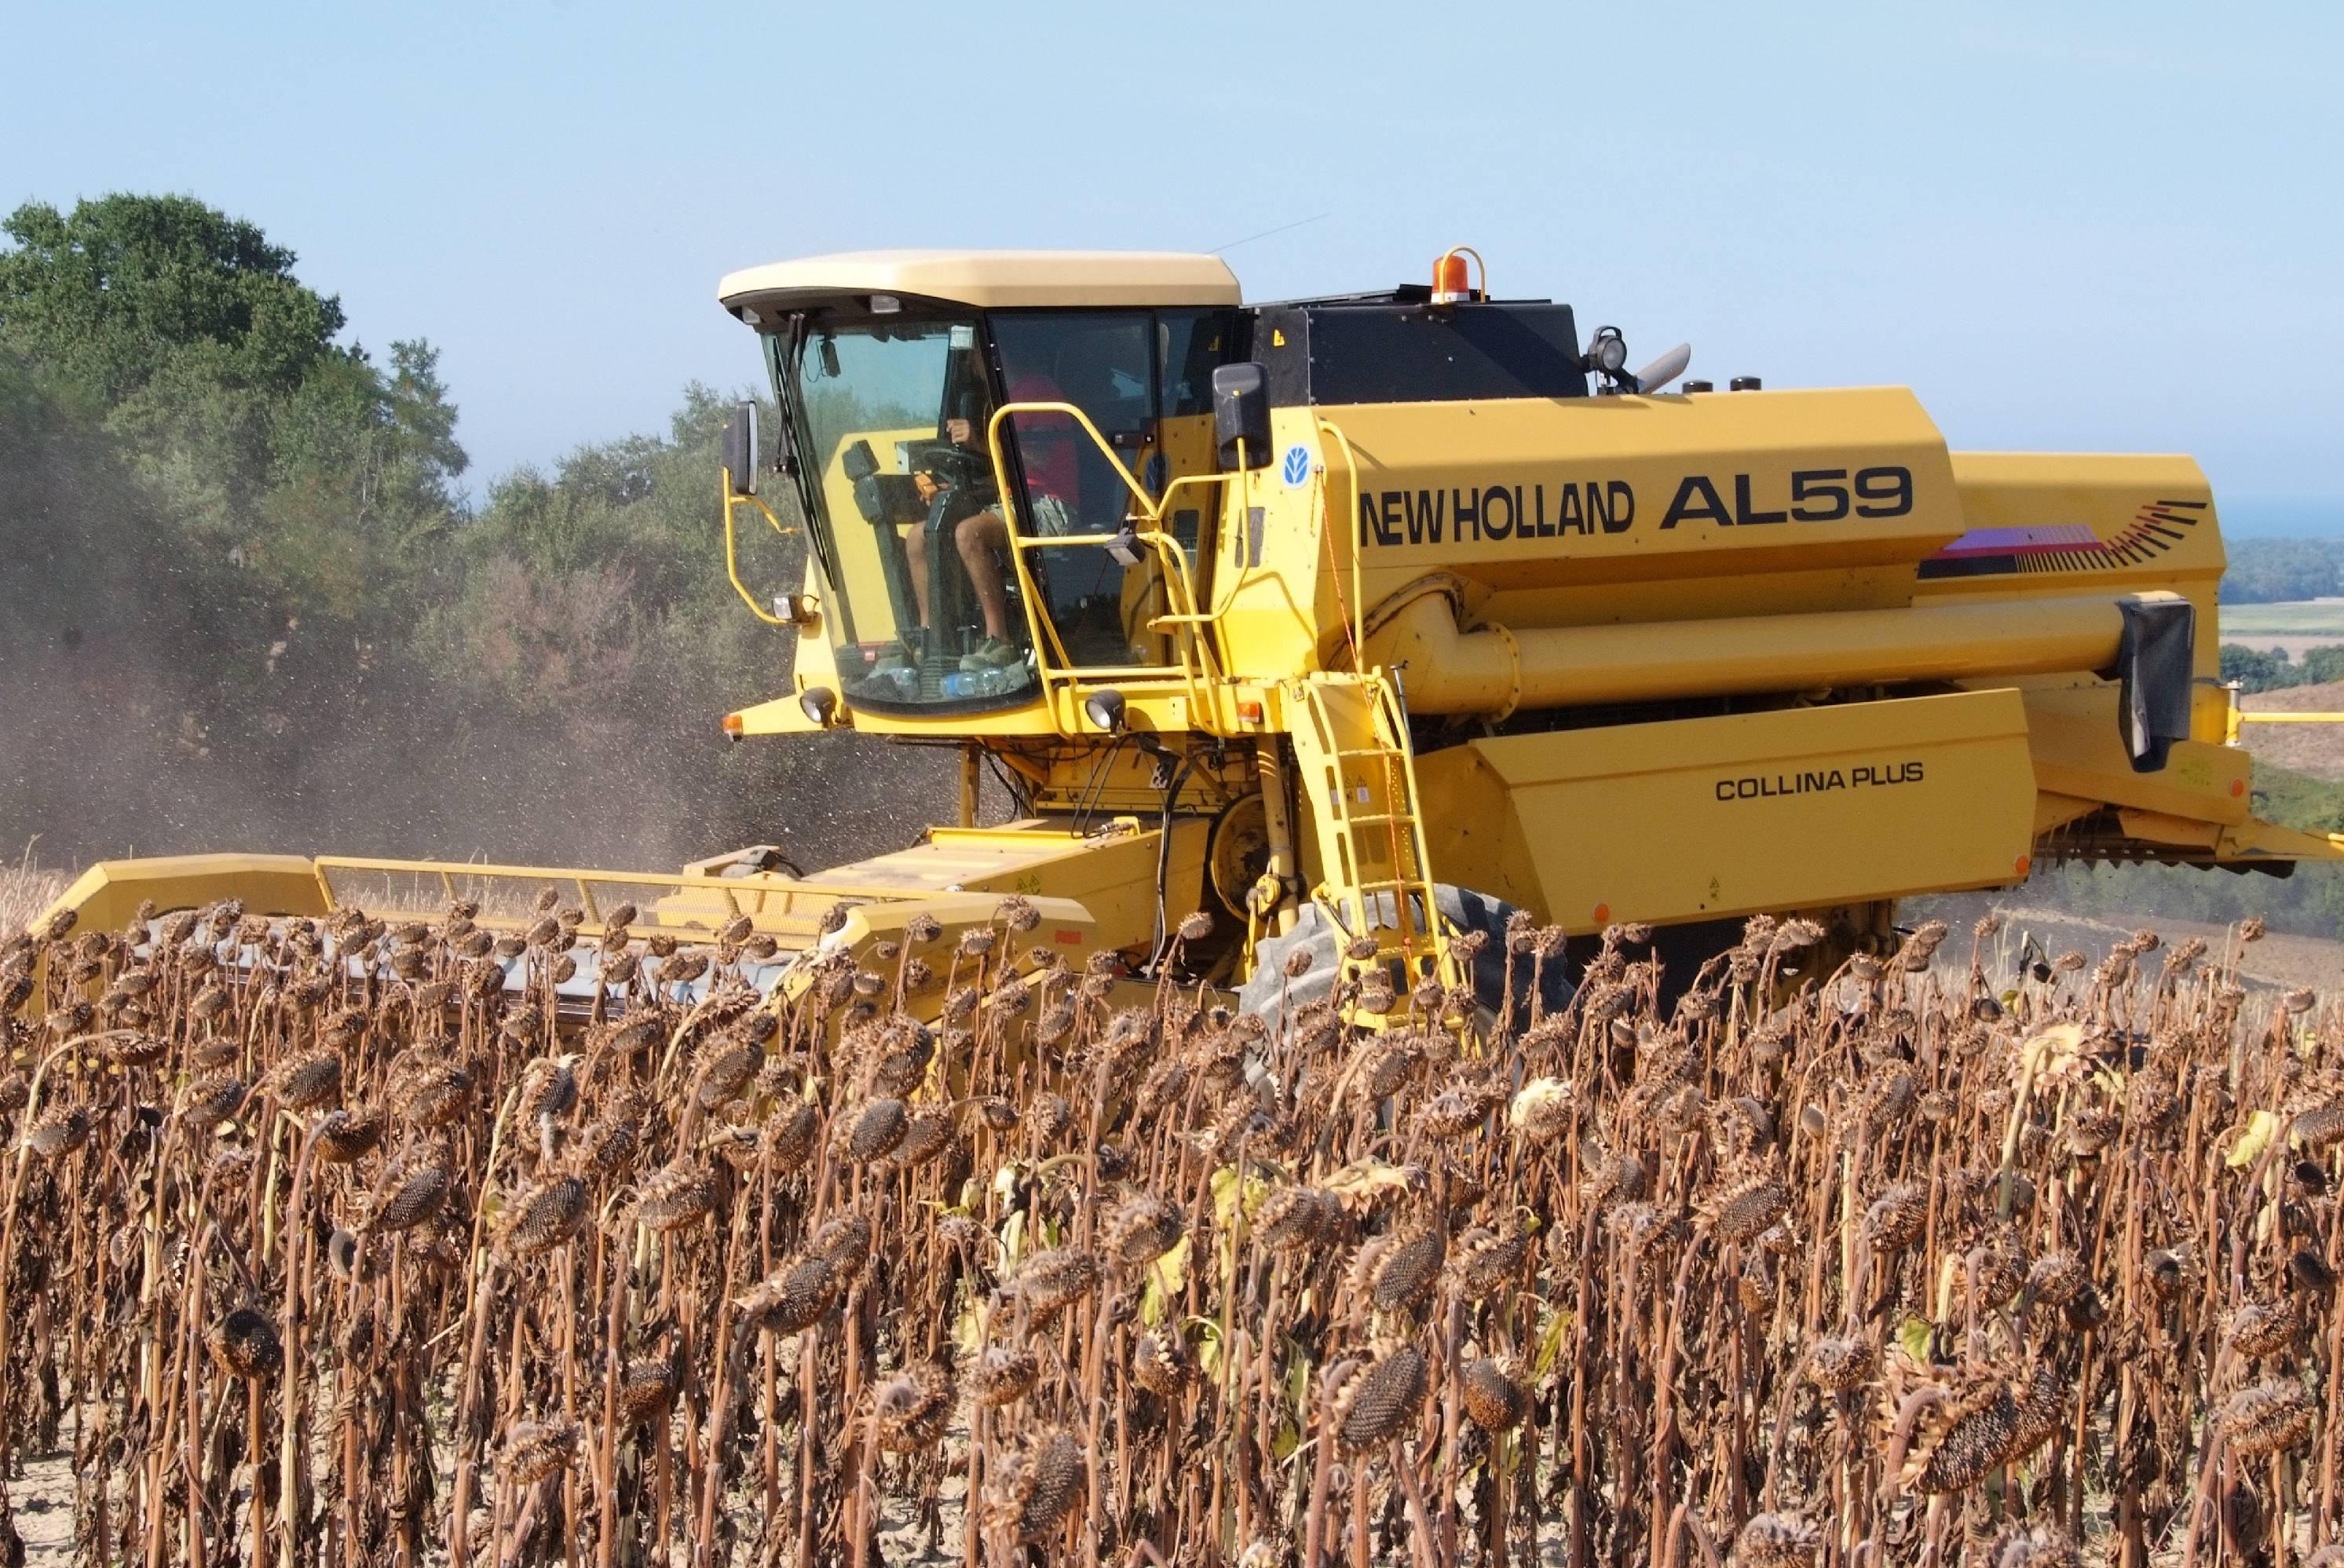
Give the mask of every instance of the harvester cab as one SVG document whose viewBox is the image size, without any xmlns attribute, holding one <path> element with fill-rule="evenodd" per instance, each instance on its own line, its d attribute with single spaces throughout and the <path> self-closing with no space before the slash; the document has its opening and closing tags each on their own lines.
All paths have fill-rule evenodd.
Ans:
<svg viewBox="0 0 2344 1568">
<path fill-rule="evenodd" d="M 1649 939 L 1679 980 L 1766 912 L 1824 935 L 1797 963 L 1807 979 L 1886 941 L 1898 898 L 2017 883 L 2040 861 L 2088 856 L 2274 872 L 2344 855 L 2344 841 L 2258 822 L 2215 629 L 2224 555 L 2207 480 L 2187 458 L 1955 453 L 1905 389 L 1780 389 L 1682 380 L 1684 349 L 1634 371 L 1627 339 L 1548 298 L 1495 297 L 1470 252 L 1449 252 L 1423 285 L 1250 306 L 1219 258 L 1157 253 L 890 252 L 812 258 L 731 275 L 719 298 L 762 344 L 779 427 L 763 433 L 744 403 L 725 444 L 726 565 L 745 602 L 792 640 L 789 690 L 723 717 L 735 738 L 853 731 L 960 754 L 958 816 L 897 851 L 801 875 L 758 850 L 718 855 L 672 875 L 233 856 L 100 865 L 66 899 L 97 921 L 230 898 L 289 917 L 332 916 L 364 885 L 376 903 L 465 897 L 492 926 L 504 885 L 573 887 L 567 931 L 621 956 L 621 981 L 588 964 L 515 966 L 589 1017 L 735 981 L 788 995 L 839 984 L 874 954 L 985 929 L 1026 967 L 1216 983 L 1263 1013 L 1329 999 L 1356 1018 L 1461 1023 L 1481 1010 L 1551 1007 L 1589 951 Z M 806 541 L 799 579 L 749 585 L 735 531 L 763 521 Z M 665 946 L 639 963 L 602 911 L 623 899 L 649 911 Z M 896 1003 L 935 1017 L 949 987 L 899 978 Z M 1007 814 L 980 808 L 986 776 L 1006 787 Z"/>
</svg>

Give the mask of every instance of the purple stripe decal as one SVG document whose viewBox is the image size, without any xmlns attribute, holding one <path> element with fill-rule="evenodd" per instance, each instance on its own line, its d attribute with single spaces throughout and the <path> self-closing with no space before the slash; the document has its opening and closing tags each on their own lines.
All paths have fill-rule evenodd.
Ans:
<svg viewBox="0 0 2344 1568">
<path fill-rule="evenodd" d="M 2019 527 L 1978 529 L 1967 531 L 1939 552 L 1939 557 L 1955 557 L 1971 554 L 2068 549 L 2099 550 L 2102 543 L 2089 528 L 2080 525 L 2035 525 Z"/>
</svg>

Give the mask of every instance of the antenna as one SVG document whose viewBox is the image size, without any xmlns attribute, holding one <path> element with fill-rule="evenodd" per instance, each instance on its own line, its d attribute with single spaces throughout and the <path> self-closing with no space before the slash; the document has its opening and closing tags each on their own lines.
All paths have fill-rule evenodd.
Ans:
<svg viewBox="0 0 2344 1568">
<path fill-rule="evenodd" d="M 1208 253 L 1217 255 L 1259 239 L 1268 238 L 1322 220 L 1332 216 L 1330 211 L 1292 222 L 1213 248 Z"/>
</svg>

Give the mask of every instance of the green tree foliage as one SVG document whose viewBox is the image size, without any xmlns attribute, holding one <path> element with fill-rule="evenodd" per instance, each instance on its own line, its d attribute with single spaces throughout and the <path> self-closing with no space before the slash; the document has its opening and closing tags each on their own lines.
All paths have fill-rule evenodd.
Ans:
<svg viewBox="0 0 2344 1568">
<path fill-rule="evenodd" d="M 2219 650 L 2221 679 L 2238 683 L 2243 692 L 2250 693 L 2344 680 L 2344 645 L 2323 645 L 2308 649 L 2301 662 L 2293 661 L 2284 648 L 2260 650 L 2236 643 L 2223 643 Z"/>
<path fill-rule="evenodd" d="M 77 204 L 69 216 L 37 201 L 19 207 L 1 227 L 15 247 L 0 258 L 0 328 L 15 347 L 92 389 L 110 406 L 124 403 L 171 366 L 189 366 L 219 385 L 279 397 L 298 389 L 318 362 L 338 353 L 330 341 L 345 324 L 338 299 L 318 295 L 292 277 L 293 252 L 268 242 L 259 229 L 185 197 L 111 196 Z"/>
<path fill-rule="evenodd" d="M 2258 650 L 2234 643 L 2223 643 L 2219 649 L 2220 674 L 2223 681 L 2238 683 L 2243 692 L 2250 693 L 2304 684 L 2307 678 L 2304 671 L 2292 663 L 2285 649 Z"/>
<path fill-rule="evenodd" d="M 2228 541 L 2228 563 L 2219 590 L 2223 602 L 2280 602 L 2333 596 L 2344 589 L 2344 540 L 2249 539 Z"/>
</svg>

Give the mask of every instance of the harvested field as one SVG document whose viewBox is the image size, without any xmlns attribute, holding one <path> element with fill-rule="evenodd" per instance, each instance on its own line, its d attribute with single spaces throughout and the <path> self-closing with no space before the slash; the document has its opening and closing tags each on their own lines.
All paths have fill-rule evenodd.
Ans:
<svg viewBox="0 0 2344 1568">
<path fill-rule="evenodd" d="M 2258 761 L 2331 782 L 2344 781 L 2344 725 L 2319 723 L 2248 723 L 2241 727 L 2241 740 Z M 2344 712 L 2344 683 L 2329 683 L 2244 694 L 2238 704 L 2248 712 Z"/>
<path fill-rule="evenodd" d="M 548 989 L 579 943 L 623 957 L 642 946 L 554 906 L 507 946 L 521 991 L 461 907 L 427 923 L 274 926 L 223 906 L 132 934 L 48 930 L 5 951 L 0 1416 L 0 1562 L 19 1531 L 96 1562 L 341 1562 L 1177 1563 L 2030 1563 L 2288 1559 L 2341 1515 L 2332 1406 L 2344 1363 L 2336 1188 L 2344 1134 L 2344 1014 L 2309 992 L 2247 989 L 2254 933 L 2169 943 L 2146 933 L 2010 977 L 1984 971 L 2002 934 L 1921 926 L 1900 955 L 1795 981 L 1821 931 L 1763 919 L 1666 1009 L 1639 929 L 1616 927 L 1566 1011 L 1475 1026 L 1465 998 L 1426 992 L 1382 1034 L 1346 1027 L 1322 1005 L 1232 1020 L 1169 985 L 1142 1002 L 1029 945 L 1033 907 L 1013 898 L 966 936 L 830 956 L 777 1011 L 722 985 L 741 950 L 702 948 L 718 989 L 688 1009 L 636 972 L 581 1037 L 557 1035 Z M 1560 941 L 1523 926 L 1508 942 L 1519 967 Z"/>
<path fill-rule="evenodd" d="M 2344 598 L 2325 598 L 2257 603 L 2223 603 L 2219 612 L 2221 641 L 2261 650 L 2285 648 L 2297 660 L 2314 646 L 2344 644 Z"/>
</svg>

